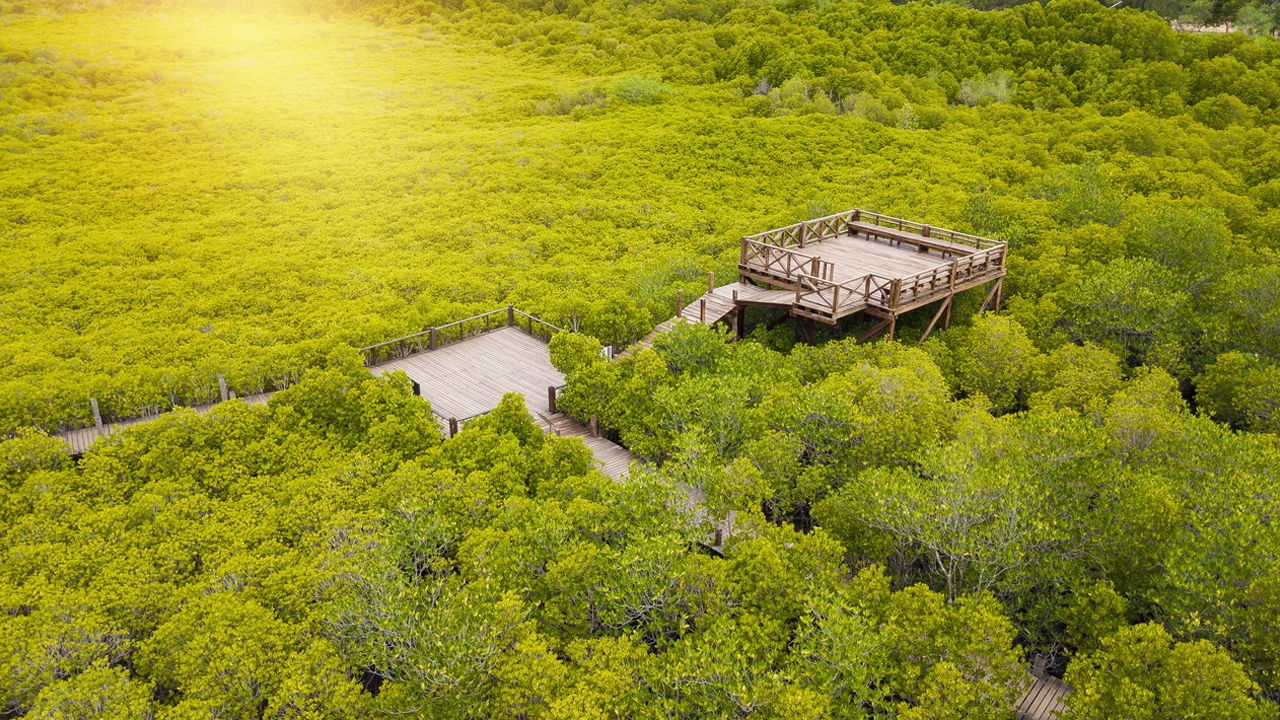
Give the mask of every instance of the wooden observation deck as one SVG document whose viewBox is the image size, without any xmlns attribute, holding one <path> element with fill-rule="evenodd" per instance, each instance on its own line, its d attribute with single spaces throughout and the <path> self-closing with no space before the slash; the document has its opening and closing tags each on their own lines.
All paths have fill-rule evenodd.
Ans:
<svg viewBox="0 0 1280 720">
<path fill-rule="evenodd" d="M 921 340 L 925 339 L 945 313 L 944 328 L 949 324 L 952 300 L 957 293 L 982 285 L 994 283 L 981 309 L 993 303 L 998 310 L 1007 254 L 1007 243 L 857 209 L 780 228 L 743 238 L 739 266 L 740 289 L 730 291 L 737 307 L 757 305 L 788 307 L 792 316 L 834 325 L 842 318 L 862 312 L 881 320 L 863 339 L 885 328 L 892 339 L 899 315 L 941 300 L 941 305 Z"/>
</svg>

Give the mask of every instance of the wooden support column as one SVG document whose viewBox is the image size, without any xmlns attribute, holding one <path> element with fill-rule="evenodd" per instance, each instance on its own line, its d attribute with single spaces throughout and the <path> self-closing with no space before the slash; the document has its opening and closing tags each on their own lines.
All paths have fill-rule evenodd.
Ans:
<svg viewBox="0 0 1280 720">
<path fill-rule="evenodd" d="M 218 377 L 220 396 L 222 402 L 226 402 L 228 399 L 228 390 L 226 381 L 223 375 L 219 374 Z"/>
<path fill-rule="evenodd" d="M 998 314 L 1000 309 L 1002 294 L 1002 289 L 1003 277 L 997 280 L 995 290 L 995 298 L 994 302 L 993 313 Z"/>
<path fill-rule="evenodd" d="M 448 419 L 449 433 L 450 438 L 455 437 L 458 431 L 458 422 L 456 418 L 452 417 Z"/>
<path fill-rule="evenodd" d="M 680 316 L 683 311 L 684 307 L 684 295 L 682 289 L 678 289 L 677 293 L 676 312 L 676 316 Z"/>
<path fill-rule="evenodd" d="M 596 415 L 590 415 L 589 426 L 590 437 L 599 437 L 598 419 Z"/>
<path fill-rule="evenodd" d="M 888 327 L 887 336 L 890 341 L 894 340 L 896 327 L 896 321 L 897 317 L 895 313 L 895 315 L 891 317 Z"/>
<path fill-rule="evenodd" d="M 548 386 L 548 408 L 551 415 L 557 414 L 558 410 L 557 407 L 556 386 Z"/>
<path fill-rule="evenodd" d="M 100 432 L 102 432 L 104 428 L 104 424 L 100 412 L 98 402 L 95 398 L 91 398 L 90 401 L 91 409 L 96 429 Z"/>
</svg>

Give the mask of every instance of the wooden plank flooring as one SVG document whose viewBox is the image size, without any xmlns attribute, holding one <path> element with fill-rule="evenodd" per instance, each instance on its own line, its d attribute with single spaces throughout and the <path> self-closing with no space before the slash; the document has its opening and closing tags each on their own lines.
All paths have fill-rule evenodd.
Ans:
<svg viewBox="0 0 1280 720">
<path fill-rule="evenodd" d="M 1066 708 L 1062 700 L 1071 690 L 1070 686 L 1053 676 L 1033 677 L 1034 683 L 1017 705 L 1017 720 L 1053 720 L 1065 712 Z"/>
<path fill-rule="evenodd" d="M 809 245 L 804 251 L 833 264 L 833 281 L 842 283 L 872 274 L 886 278 L 906 278 L 937 267 L 950 265 L 951 259 L 944 260 L 939 254 L 919 253 L 916 248 L 893 246 L 882 240 L 856 236 L 845 235 Z"/>
<path fill-rule="evenodd" d="M 420 386 L 421 394 L 439 415 L 461 419 L 493 410 L 508 391 L 523 393 L 527 408 L 545 429 L 566 437 L 579 437 L 592 450 L 604 473 L 615 480 L 627 476 L 631 456 L 627 450 L 602 437 L 591 437 L 587 427 L 562 413 L 550 414 L 548 404 L 548 387 L 564 385 L 565 377 L 551 365 L 547 344 L 516 328 L 502 328 L 438 349 L 387 362 L 370 369 L 376 374 L 402 370 Z"/>
<path fill-rule="evenodd" d="M 402 370 L 421 387 L 421 396 L 430 402 L 434 411 L 443 416 L 462 419 L 492 410 L 507 392 L 522 392 L 527 406 L 534 413 L 548 414 L 547 387 L 564 385 L 564 375 L 551 365 L 547 344 L 515 328 L 502 328 L 433 351 L 420 353 L 380 364 L 369 369 L 376 374 Z"/>
</svg>

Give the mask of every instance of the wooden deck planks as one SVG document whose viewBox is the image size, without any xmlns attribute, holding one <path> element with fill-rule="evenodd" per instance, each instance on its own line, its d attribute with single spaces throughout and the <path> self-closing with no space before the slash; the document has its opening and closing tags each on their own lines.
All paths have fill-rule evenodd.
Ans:
<svg viewBox="0 0 1280 720">
<path fill-rule="evenodd" d="M 886 278 L 906 278 L 931 269 L 950 265 L 951 259 L 944 260 L 940 255 L 918 252 L 916 248 L 893 246 L 882 240 L 860 236 L 845 235 L 810 245 L 805 251 L 834 264 L 834 281 L 843 283 L 871 274 Z"/>
<path fill-rule="evenodd" d="M 1017 720 L 1054 720 L 1067 710 L 1062 700 L 1072 689 L 1056 677 L 1046 676 L 1044 677 L 1034 677 L 1034 683 L 1017 704 Z"/>
<path fill-rule="evenodd" d="M 432 351 L 390 361 L 370 368 L 376 374 L 401 370 L 420 386 L 422 397 L 430 402 L 434 411 L 443 416 L 461 419 L 492 410 L 507 392 L 521 392 L 531 412 L 547 414 L 547 387 L 564 385 L 564 375 L 551 365 L 546 343 L 515 328 L 502 328 Z"/>
</svg>

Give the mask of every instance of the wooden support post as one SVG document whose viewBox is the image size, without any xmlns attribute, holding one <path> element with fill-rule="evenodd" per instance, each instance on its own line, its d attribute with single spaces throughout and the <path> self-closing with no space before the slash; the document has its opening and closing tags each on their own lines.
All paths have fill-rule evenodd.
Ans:
<svg viewBox="0 0 1280 720">
<path fill-rule="evenodd" d="M 699 322 L 706 324 L 706 302 L 705 297 L 699 300 L 700 305 L 699 314 Z"/>
<path fill-rule="evenodd" d="M 92 414 L 96 428 L 99 432 L 103 431 L 104 427 L 99 408 L 98 402 L 95 398 L 91 398 L 90 402 Z"/>
<path fill-rule="evenodd" d="M 514 307 L 511 305 L 507 305 L 507 326 L 512 328 L 515 324 Z"/>
<path fill-rule="evenodd" d="M 799 247 L 803 250 L 806 246 L 808 225 L 805 223 L 801 223 L 799 231 Z"/>
<path fill-rule="evenodd" d="M 714 535 L 714 539 L 713 546 L 718 548 L 723 546 L 723 532 L 721 528 L 716 528 Z"/>
<path fill-rule="evenodd" d="M 590 436 L 594 438 L 599 437 L 598 418 L 594 414 L 590 416 L 589 427 Z"/>
<path fill-rule="evenodd" d="M 833 285 L 832 308 L 832 317 L 834 321 L 839 318 L 839 301 L 840 285 Z"/>
<path fill-rule="evenodd" d="M 802 331 L 804 339 L 807 344 L 812 345 L 815 343 L 815 320 L 811 317 L 807 317 L 802 323 Z"/>
<path fill-rule="evenodd" d="M 978 312 L 980 314 L 986 311 L 987 307 L 1000 289 L 1000 281 L 997 281 L 988 294 L 981 306 Z"/>
<path fill-rule="evenodd" d="M 556 391 L 556 386 L 548 386 L 548 407 L 550 415 L 554 415 L 558 413 Z"/>
<path fill-rule="evenodd" d="M 677 293 L 676 312 L 676 316 L 680 316 L 682 314 L 684 307 L 684 297 L 682 289 L 678 289 Z"/>
<path fill-rule="evenodd" d="M 709 279 L 708 292 L 710 293 L 714 292 L 715 288 L 715 274 L 713 270 L 709 274 Z"/>
<path fill-rule="evenodd" d="M 228 399 L 228 390 L 226 381 L 223 375 L 219 374 L 218 377 L 220 396 L 222 402 L 226 402 Z"/>
<path fill-rule="evenodd" d="M 533 317 L 528 315 L 527 320 L 527 332 L 531 335 L 533 335 Z"/>
<path fill-rule="evenodd" d="M 851 222 L 859 222 L 861 218 L 861 211 L 858 209 L 854 209 L 851 216 Z"/>
<path fill-rule="evenodd" d="M 237 398 L 236 391 L 233 390 L 229 391 L 229 399 L 233 400 Z"/>
<path fill-rule="evenodd" d="M 901 279 L 894 279 L 892 283 L 890 299 L 890 308 L 896 308 L 899 302 L 901 287 Z M 890 334 L 892 335 L 892 329 Z"/>
<path fill-rule="evenodd" d="M 731 314 L 732 332 L 735 340 L 740 340 L 742 337 L 742 315 L 743 307 L 735 305 L 734 309 Z"/>
<path fill-rule="evenodd" d="M 435 327 L 431 327 L 429 330 L 429 337 L 428 350 L 434 351 L 437 347 L 437 332 Z"/>
<path fill-rule="evenodd" d="M 451 417 L 448 421 L 449 431 L 449 437 L 451 438 L 456 436 L 458 431 L 458 422 L 456 418 Z"/>
<path fill-rule="evenodd" d="M 995 291 L 995 298 L 993 310 L 993 313 L 998 314 L 1000 309 L 1002 294 L 1002 289 L 1003 277 L 997 280 Z"/>
<path fill-rule="evenodd" d="M 918 343 L 922 344 L 926 340 L 940 318 L 944 313 L 944 311 L 948 311 L 954 295 L 948 295 L 944 300 L 924 333 L 921 337 Z"/>
<path fill-rule="evenodd" d="M 923 225 L 921 235 L 925 237 L 931 237 L 931 225 Z"/>
<path fill-rule="evenodd" d="M 894 340 L 896 327 L 896 321 L 897 317 L 895 313 L 890 319 L 888 327 L 887 336 L 890 341 Z"/>
</svg>

